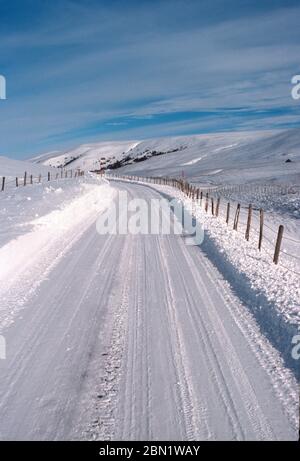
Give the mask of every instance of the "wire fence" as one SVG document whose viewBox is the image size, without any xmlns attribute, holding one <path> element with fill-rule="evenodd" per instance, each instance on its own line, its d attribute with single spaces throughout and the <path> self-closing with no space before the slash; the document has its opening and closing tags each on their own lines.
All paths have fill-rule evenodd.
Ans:
<svg viewBox="0 0 300 461">
<path fill-rule="evenodd" d="M 63 170 L 62 168 L 60 172 L 50 171 L 43 175 L 42 174 L 36 175 L 30 174 L 27 172 L 21 175 L 9 176 L 8 177 L 4 176 L 0 177 L 0 192 L 4 192 L 8 190 L 15 189 L 20 187 L 24 187 L 29 185 L 40 184 L 46 182 L 56 181 L 60 179 L 69 179 L 84 176 L 84 171 L 79 169 L 73 170 Z"/>
<path fill-rule="evenodd" d="M 288 271 L 292 272 L 300 277 L 300 263 L 299 251 L 297 245 L 300 245 L 300 241 L 284 234 L 284 227 L 281 223 L 276 229 L 266 222 L 266 214 L 263 209 L 244 202 L 233 202 L 223 197 L 220 192 L 223 188 L 199 188 L 182 179 L 165 177 L 147 177 L 127 176 L 109 175 L 117 178 L 162 185 L 172 186 L 178 189 L 193 201 L 194 205 L 199 205 L 206 214 L 220 220 L 225 221 L 227 229 L 231 228 L 238 233 L 244 236 L 245 240 L 254 244 L 260 252 L 264 251 L 268 255 L 275 265 L 278 265 L 280 259 L 280 266 Z M 283 190 L 288 193 L 292 190 L 296 193 L 296 187 L 291 188 L 287 186 Z M 293 245 L 289 252 L 283 246 L 288 242 Z M 282 190 L 280 187 L 274 186 L 272 190 Z M 296 262 L 292 264 L 291 259 Z"/>
</svg>

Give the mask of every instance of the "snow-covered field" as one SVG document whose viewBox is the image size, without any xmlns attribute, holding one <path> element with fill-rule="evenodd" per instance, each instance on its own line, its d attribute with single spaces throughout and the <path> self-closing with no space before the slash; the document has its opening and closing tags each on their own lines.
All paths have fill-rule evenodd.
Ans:
<svg viewBox="0 0 300 461">
<path fill-rule="evenodd" d="M 6 340 L 6 360 L 0 360 L 0 439 L 51 440 L 82 439 L 155 440 L 296 440 L 299 427 L 299 363 L 291 355 L 292 341 L 300 321 L 298 243 L 299 239 L 297 180 L 299 173 L 299 134 L 295 131 L 276 133 L 234 133 L 83 146 L 67 154 L 49 153 L 31 162 L 14 161 L 1 158 L 0 175 L 14 179 L 26 171 L 32 175 L 47 174 L 51 165 L 94 170 L 99 157 L 110 158 L 107 163 L 129 157 L 132 164 L 120 169 L 118 173 L 145 176 L 185 175 L 194 184 L 222 196 L 219 218 L 214 217 L 174 188 L 105 178 L 86 172 L 85 176 L 47 181 L 17 188 L 12 185 L 0 193 L 0 333 Z M 199 247 L 185 245 L 185 235 L 99 235 L 96 229 L 97 217 L 114 206 L 120 191 L 127 192 L 129 198 L 149 200 L 163 196 L 176 196 L 205 228 L 205 240 Z M 262 251 L 257 250 L 257 210 L 254 210 L 250 242 L 245 242 L 246 207 L 250 199 L 257 206 L 265 207 L 265 230 Z M 226 202 L 229 198 L 234 205 L 238 199 L 242 204 L 238 233 L 232 230 L 233 209 L 229 225 L 225 224 Z M 283 246 L 278 267 L 271 263 L 278 224 L 285 224 Z M 294 186 L 288 194 L 272 194 L 256 187 L 261 185 Z M 253 187 L 245 194 L 245 185 Z M 293 162 L 285 162 L 287 155 Z"/>
<path fill-rule="evenodd" d="M 51 168 L 47 167 L 43 165 L 38 165 L 29 161 L 17 160 L 1 156 L 0 157 L 0 179 L 5 176 L 6 180 L 5 185 L 10 188 L 14 187 L 16 183 L 16 177 L 23 181 L 24 173 L 27 172 L 28 180 L 32 174 L 36 183 L 40 174 L 42 178 L 46 178 L 49 171 L 53 173 L 58 171 Z"/>
<path fill-rule="evenodd" d="M 5 197 L 7 210 L 19 200 L 24 208 L 23 219 L 14 219 L 15 213 L 6 211 L 11 218 L 10 232 L 20 232 L 0 248 L 1 266 L 1 333 L 7 342 L 7 359 L 0 361 L 1 380 L 0 387 L 0 433 L 2 439 L 43 439 L 193 440 L 296 439 L 298 423 L 298 395 L 295 377 L 284 361 L 281 353 L 263 333 L 245 302 L 229 283 L 206 251 L 185 245 L 182 235 L 99 235 L 96 231 L 96 219 L 113 201 L 117 190 L 127 191 L 130 197 L 148 200 L 161 194 L 141 185 L 114 183 L 109 184 L 98 178 L 88 176 L 77 181 L 66 181 L 53 186 L 35 185 L 30 189 L 23 188 Z M 53 197 L 54 209 L 49 207 L 49 195 Z"/>
<path fill-rule="evenodd" d="M 300 203 L 300 129 L 258 132 L 235 132 L 162 138 L 138 141 L 86 144 L 65 152 L 57 152 L 44 154 L 31 159 L 41 165 L 66 166 L 73 168 L 89 169 L 110 168 L 118 161 L 125 162 L 118 172 L 124 174 L 143 176 L 159 176 L 184 177 L 197 186 L 213 187 L 222 191 L 224 197 L 247 203 L 252 203 L 258 207 L 263 207 L 265 211 L 272 211 L 298 218 Z"/>
<path fill-rule="evenodd" d="M 238 271 L 250 277 L 252 287 L 265 294 L 268 300 L 272 302 L 278 311 L 277 315 L 283 315 L 289 323 L 300 326 L 300 311 L 299 307 L 300 291 L 299 281 L 300 277 L 300 259 L 293 249 L 300 245 L 300 240 L 293 240 L 288 230 L 284 236 L 278 265 L 272 264 L 276 239 L 276 222 L 268 221 L 264 223 L 266 227 L 264 232 L 262 250 L 257 250 L 259 222 L 254 210 L 252 217 L 251 239 L 245 241 L 245 234 L 247 219 L 247 210 L 241 210 L 238 231 L 233 230 L 233 224 L 235 210 L 231 210 L 230 223 L 226 224 L 227 203 L 220 203 L 219 213 L 218 217 L 211 215 L 211 203 L 209 199 L 208 213 L 205 209 L 205 197 L 202 201 L 186 197 L 184 193 L 173 187 L 150 184 L 152 187 L 184 203 L 185 208 L 196 217 L 208 234 L 217 244 L 220 253 L 225 254 Z M 141 178 L 138 183 L 150 185 Z M 137 182 L 134 180 L 125 180 L 125 182 Z M 296 230 L 293 226 L 291 232 Z M 107 175 L 108 179 L 112 175 Z"/>
<path fill-rule="evenodd" d="M 90 177 L 84 179 L 62 180 L 50 183 L 38 184 L 21 188 L 16 188 L 14 192 L 2 193 L 1 198 L 0 220 L 1 224 L 0 243 L 0 282 L 1 306 L 0 329 L 11 322 L 15 314 L 26 302 L 27 297 L 32 295 L 37 287 L 55 265 L 81 236 L 94 220 L 94 215 L 107 208 L 112 199 L 114 192 L 105 182 L 96 177 Z"/>
<path fill-rule="evenodd" d="M 134 150 L 135 154 L 143 152 L 147 149 L 166 152 L 171 150 L 178 149 L 174 152 L 170 152 L 166 155 L 155 156 L 146 162 L 139 162 L 124 167 L 121 172 L 142 176 L 181 176 L 182 174 L 193 181 L 202 184 L 220 185 L 261 184 L 299 184 L 300 168 L 300 129 L 294 130 L 263 132 L 225 133 L 184 137 L 158 139 L 151 141 L 145 141 L 137 145 Z"/>
<path fill-rule="evenodd" d="M 163 150 L 181 146 L 182 150 L 157 157 L 153 157 L 145 162 L 132 164 L 117 170 L 121 174 L 144 176 L 157 176 L 184 177 L 198 187 L 207 188 L 216 188 L 224 198 L 243 203 L 246 207 L 250 203 L 265 210 L 289 217 L 299 219 L 300 213 L 300 129 L 275 132 L 230 133 L 196 136 L 198 137 L 173 138 L 153 141 L 152 148 Z"/>
<path fill-rule="evenodd" d="M 116 160 L 121 160 L 129 156 L 128 165 L 123 167 L 122 171 L 130 174 L 152 176 L 179 176 L 183 174 L 194 181 L 200 183 L 218 185 L 231 184 L 282 184 L 299 183 L 300 167 L 300 129 L 293 130 L 258 132 L 234 132 L 200 135 L 160 138 L 141 141 L 105 142 L 85 144 L 65 152 L 55 152 L 43 154 L 31 159 L 34 163 L 56 166 L 72 165 L 85 169 L 97 169 L 102 161 L 104 167 L 109 167 Z M 145 157 L 149 160 L 142 161 Z"/>
</svg>

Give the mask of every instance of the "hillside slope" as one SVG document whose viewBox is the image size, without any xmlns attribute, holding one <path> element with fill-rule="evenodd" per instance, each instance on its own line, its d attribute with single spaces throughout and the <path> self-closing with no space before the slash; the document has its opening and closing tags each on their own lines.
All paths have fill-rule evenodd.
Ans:
<svg viewBox="0 0 300 461">
<path fill-rule="evenodd" d="M 16 176 L 22 176 L 26 170 L 28 174 L 39 175 L 39 174 L 46 175 L 50 168 L 42 164 L 36 164 L 29 161 L 25 161 L 12 159 L 2 156 L 0 156 L 0 177 L 5 176 L 7 180 L 11 179 L 15 179 Z"/>
<path fill-rule="evenodd" d="M 71 168 L 78 168 L 88 170 L 93 170 L 108 166 L 123 158 L 129 150 L 135 147 L 137 143 L 133 141 L 121 141 L 119 142 L 105 142 L 86 144 L 81 145 L 73 149 L 64 152 L 56 151 L 39 155 L 30 159 L 32 162 L 55 167 L 63 167 L 68 166 Z"/>
<path fill-rule="evenodd" d="M 299 183 L 300 173 L 300 129 L 293 130 L 258 132 L 236 132 L 162 138 L 139 141 L 104 142 L 91 144 L 85 144 L 65 152 L 46 153 L 30 160 L 34 162 L 49 166 L 66 166 L 88 170 L 93 170 L 101 168 L 117 168 L 123 173 L 144 176 L 183 175 L 193 179 L 193 181 L 208 184 L 243 184 L 247 182 L 254 183 L 261 182 L 266 183 L 295 184 Z"/>
<path fill-rule="evenodd" d="M 164 156 L 154 157 L 143 163 L 126 166 L 121 170 L 123 174 L 148 175 L 154 176 L 167 175 L 174 176 L 183 175 L 190 178 L 195 182 L 199 182 L 207 184 L 238 184 L 264 182 L 262 183 L 298 184 L 300 177 L 300 130 L 290 130 L 292 131 L 274 132 L 230 133 L 200 136 L 196 137 L 170 139 L 169 143 L 165 140 L 152 141 L 152 145 L 161 150 L 181 144 L 182 150 Z M 139 151 L 144 143 L 146 149 L 146 142 L 137 146 Z"/>
</svg>

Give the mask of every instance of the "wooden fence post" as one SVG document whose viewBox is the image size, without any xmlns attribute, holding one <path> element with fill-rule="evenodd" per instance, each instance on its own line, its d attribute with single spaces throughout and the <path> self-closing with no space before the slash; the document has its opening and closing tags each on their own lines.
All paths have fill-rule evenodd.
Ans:
<svg viewBox="0 0 300 461">
<path fill-rule="evenodd" d="M 27 180 L 27 173 L 25 170 L 24 176 L 24 180 L 23 185 L 26 186 Z"/>
<path fill-rule="evenodd" d="M 211 198 L 211 208 L 212 216 L 214 216 L 214 200 L 212 196 Z"/>
<path fill-rule="evenodd" d="M 30 178 L 30 183 L 32 186 L 33 182 L 33 176 L 31 173 Z"/>
<path fill-rule="evenodd" d="M 247 225 L 245 234 L 245 238 L 248 242 L 249 241 L 250 235 L 251 222 L 252 216 L 252 204 L 249 204 L 248 212 Z"/>
<path fill-rule="evenodd" d="M 16 177 L 16 187 L 18 187 L 18 177 Z"/>
<path fill-rule="evenodd" d="M 50 172 L 48 172 L 48 181 L 50 181 Z"/>
<path fill-rule="evenodd" d="M 230 214 L 230 202 L 228 202 L 227 205 L 226 219 L 226 223 L 228 226 Z"/>
<path fill-rule="evenodd" d="M 4 191 L 5 185 L 5 177 L 2 177 L 2 184 L 1 191 Z"/>
<path fill-rule="evenodd" d="M 240 204 L 238 204 L 237 207 L 235 215 L 233 229 L 237 231 L 238 227 L 238 224 L 240 212 Z"/>
<path fill-rule="evenodd" d="M 277 265 L 278 263 L 280 251 L 282 240 L 283 235 L 284 227 L 283 225 L 280 225 L 278 231 L 278 233 L 275 248 L 274 256 L 273 258 L 273 262 Z"/>
<path fill-rule="evenodd" d="M 260 223 L 259 238 L 258 247 L 259 251 L 261 250 L 263 234 L 263 230 L 264 216 L 263 209 L 260 209 Z"/>
<path fill-rule="evenodd" d="M 205 210 L 207 213 L 208 209 L 208 201 L 209 197 L 208 196 L 208 191 L 206 194 Z"/>
<path fill-rule="evenodd" d="M 216 217 L 218 217 L 219 213 L 220 199 L 220 197 L 218 197 L 216 207 Z"/>
</svg>

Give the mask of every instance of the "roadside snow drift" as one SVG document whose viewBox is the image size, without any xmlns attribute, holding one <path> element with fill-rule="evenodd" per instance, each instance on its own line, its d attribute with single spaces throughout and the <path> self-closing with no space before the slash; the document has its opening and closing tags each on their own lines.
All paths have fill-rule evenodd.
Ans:
<svg viewBox="0 0 300 461">
<path fill-rule="evenodd" d="M 47 276 L 49 272 L 70 249 L 103 210 L 108 207 L 114 195 L 114 190 L 105 182 L 97 178 L 92 178 L 78 183 L 75 179 L 71 182 L 64 181 L 50 186 L 37 185 L 17 190 L 14 194 L 6 196 L 4 200 L 5 208 L 1 210 L 1 221 L 7 218 L 11 220 L 11 227 L 7 229 L 6 239 L 11 235 L 11 239 L 0 248 L 0 282 L 1 312 L 0 328 L 8 325 L 12 320 L 16 312 L 34 292 L 36 288 Z M 21 208 L 26 212 L 22 216 L 20 213 Z M 17 217 L 13 214 L 18 207 Z M 47 201 L 50 195 L 53 200 Z M 16 238 L 15 233 L 20 233 Z M 34 211 L 38 211 L 33 217 Z"/>
</svg>

